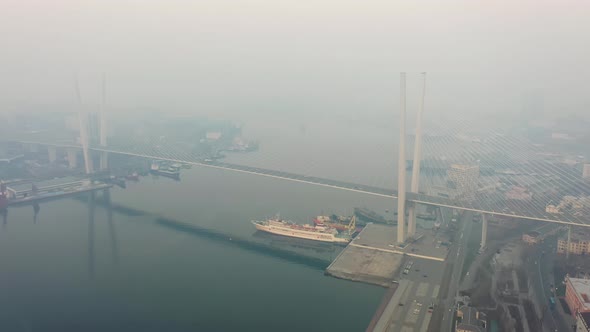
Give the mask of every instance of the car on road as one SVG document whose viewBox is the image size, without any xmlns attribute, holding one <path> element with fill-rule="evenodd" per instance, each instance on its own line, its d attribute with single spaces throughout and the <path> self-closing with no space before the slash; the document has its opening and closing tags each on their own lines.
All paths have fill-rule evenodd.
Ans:
<svg viewBox="0 0 590 332">
<path fill-rule="evenodd" d="M 424 274 L 423 277 L 426 278 L 427 276 L 427 274 Z"/>
<path fill-rule="evenodd" d="M 419 309 L 415 309 L 413 312 L 413 314 L 417 315 L 418 313 L 419 315 L 420 310 Z"/>
</svg>

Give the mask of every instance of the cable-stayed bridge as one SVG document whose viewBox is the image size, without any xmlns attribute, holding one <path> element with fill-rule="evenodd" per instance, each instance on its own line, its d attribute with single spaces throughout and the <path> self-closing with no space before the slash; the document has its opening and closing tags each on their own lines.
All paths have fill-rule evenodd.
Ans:
<svg viewBox="0 0 590 332">
<path fill-rule="evenodd" d="M 421 102 L 416 132 L 405 135 L 404 126 L 400 126 L 400 145 L 397 172 L 399 176 L 398 185 L 403 184 L 403 188 L 396 189 L 313 176 L 314 171 L 302 173 L 210 160 L 177 142 L 162 140 L 159 132 L 149 132 L 142 137 L 131 136 L 107 141 L 104 117 L 100 119 L 101 129 L 94 132 L 101 138 L 88 139 L 88 126 L 81 123 L 79 136 L 51 130 L 36 133 L 13 130 L 5 130 L 0 140 L 18 142 L 36 150 L 40 145 L 47 149 L 50 161 L 55 160 L 56 149 L 66 149 L 71 166 L 75 167 L 78 153 L 83 152 L 86 170 L 89 174 L 94 169 L 92 153 L 100 159 L 99 169 L 106 169 L 109 154 L 118 154 L 157 160 L 163 160 L 320 186 L 386 198 L 397 199 L 401 191 L 406 199 L 398 200 L 398 210 L 406 210 L 399 202 L 408 202 L 410 213 L 407 233 L 410 238 L 415 230 L 415 218 L 412 213 L 415 204 L 444 207 L 481 213 L 483 217 L 483 247 L 487 230 L 486 214 L 514 219 L 526 219 L 570 225 L 590 226 L 590 187 L 573 168 L 562 163 L 557 156 L 544 146 L 532 142 L 517 133 L 501 131 L 486 127 L 479 127 L 463 119 L 458 119 L 445 123 L 426 123 L 429 127 L 422 136 L 420 112 L 424 106 Z M 414 158 L 408 158 L 401 147 L 405 146 L 405 140 L 411 136 L 410 143 L 414 145 Z M 405 190 L 406 168 L 413 171 L 410 190 Z M 405 114 L 405 95 L 400 106 Z M 403 243 L 406 232 L 402 230 L 403 236 L 397 240 Z M 398 219 L 398 225 L 405 226 L 405 220 L 400 224 Z M 406 216 L 398 212 L 398 218 Z M 404 117 L 399 122 L 406 123 Z"/>
<path fill-rule="evenodd" d="M 156 148 L 150 144 L 133 144 L 133 148 L 101 147 L 89 147 L 89 150 L 99 153 L 109 153 L 189 164 L 204 167 L 243 173 L 320 186 L 388 198 L 397 199 L 399 194 L 397 190 L 335 180 L 255 167 L 217 161 L 206 161 L 201 157 L 192 155 L 172 146 L 160 146 Z M 546 212 L 546 207 L 540 203 L 521 204 L 512 204 L 498 195 L 494 196 L 490 194 L 475 194 L 475 199 L 468 201 L 419 193 L 407 192 L 406 200 L 414 203 L 445 207 L 501 216 L 535 220 L 565 224 L 590 226 L 576 215 L 564 212 L 559 214 L 553 214 Z M 45 147 L 50 151 L 57 148 L 61 148 L 78 153 L 82 150 L 82 145 L 76 143 L 24 140 L 26 139 L 10 139 L 10 141 L 18 142 L 29 146 L 36 145 Z M 548 174 L 546 178 L 552 178 Z"/>
</svg>

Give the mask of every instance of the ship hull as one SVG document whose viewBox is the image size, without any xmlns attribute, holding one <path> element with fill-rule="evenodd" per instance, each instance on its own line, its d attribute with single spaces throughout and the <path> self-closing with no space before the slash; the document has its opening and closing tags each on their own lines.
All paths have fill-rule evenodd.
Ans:
<svg viewBox="0 0 590 332">
<path fill-rule="evenodd" d="M 324 234 L 307 231 L 303 230 L 295 229 L 288 229 L 283 227 L 279 227 L 268 225 L 264 225 L 254 222 L 253 223 L 257 230 L 268 233 L 290 237 L 310 240 L 317 241 L 335 243 L 341 243 L 345 244 L 351 241 L 350 239 L 340 238 L 336 237 L 331 234 Z"/>
<path fill-rule="evenodd" d="M 170 172 L 159 170 L 151 170 L 152 175 L 153 174 L 171 178 L 178 180 L 179 180 L 180 176 L 180 173 L 178 172 Z"/>
</svg>

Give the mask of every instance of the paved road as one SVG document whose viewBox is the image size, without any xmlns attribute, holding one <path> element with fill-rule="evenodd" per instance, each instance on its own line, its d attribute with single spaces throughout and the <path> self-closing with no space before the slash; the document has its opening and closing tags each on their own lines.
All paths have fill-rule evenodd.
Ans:
<svg viewBox="0 0 590 332">
<path fill-rule="evenodd" d="M 467 242 L 471 233 L 473 213 L 466 210 L 462 216 L 460 222 L 461 227 L 457 234 L 456 242 L 451 248 L 447 257 L 446 266 L 444 270 L 442 279 L 438 306 L 432 318 L 429 331 L 435 332 L 450 332 L 454 330 L 452 324 L 454 317 L 455 297 L 458 295 L 459 283 L 465 257 Z"/>
<path fill-rule="evenodd" d="M 398 280 L 404 280 L 407 284 L 399 298 L 399 303 L 390 315 L 386 331 L 395 332 L 427 332 L 433 313 L 429 312 L 429 307 L 435 303 L 439 295 L 442 277 L 441 271 L 445 263 L 431 260 L 416 258 L 405 258 L 401 270 L 403 271 L 405 267 L 411 264 L 408 274 L 400 273 Z"/>
<path fill-rule="evenodd" d="M 572 331 L 571 327 L 560 313 L 560 304 L 557 302 L 555 310 L 550 310 L 548 307 L 550 297 L 556 297 L 550 285 L 555 285 L 553 270 L 553 266 L 554 254 L 556 250 L 556 237 L 550 237 L 540 244 L 532 257 L 527 262 L 527 268 L 530 272 L 530 276 L 535 289 L 535 295 L 543 310 L 542 324 L 545 331 Z"/>
<path fill-rule="evenodd" d="M 457 246 L 457 250 L 456 257 L 449 256 L 449 260 L 454 260 L 453 272 L 452 273 L 445 307 L 447 308 L 446 319 L 443 323 L 443 331 L 448 328 L 449 332 L 453 330 L 452 325 L 454 310 L 447 310 L 449 309 L 453 309 L 455 304 L 454 300 L 459 294 L 459 288 L 467 247 L 468 240 L 472 236 L 471 231 L 473 223 L 473 212 L 467 211 L 463 213 L 461 220 L 462 225 Z"/>
</svg>

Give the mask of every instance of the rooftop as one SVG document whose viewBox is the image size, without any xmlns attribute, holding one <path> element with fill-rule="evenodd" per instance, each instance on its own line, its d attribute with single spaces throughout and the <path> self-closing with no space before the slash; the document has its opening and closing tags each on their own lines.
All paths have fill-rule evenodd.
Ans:
<svg viewBox="0 0 590 332">
<path fill-rule="evenodd" d="M 584 323 L 586 327 L 590 327 L 590 312 L 584 312 L 582 313 L 578 313 L 581 319 Z"/>
<path fill-rule="evenodd" d="M 575 293 L 580 301 L 583 305 L 585 310 L 590 310 L 590 279 L 573 278 L 567 277 L 567 278 L 572 286 Z"/>
<path fill-rule="evenodd" d="M 485 323 L 486 315 L 483 313 L 478 311 L 477 308 L 465 305 L 464 305 L 459 308 L 457 315 L 461 317 L 461 321 L 457 325 L 456 330 L 466 331 L 483 332 L 485 331 Z"/>
</svg>

